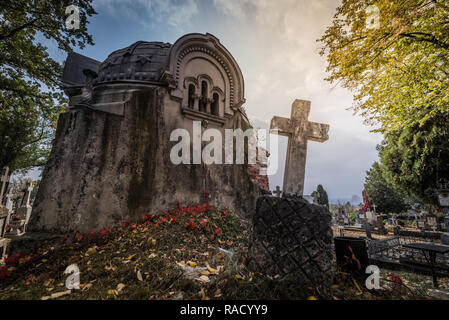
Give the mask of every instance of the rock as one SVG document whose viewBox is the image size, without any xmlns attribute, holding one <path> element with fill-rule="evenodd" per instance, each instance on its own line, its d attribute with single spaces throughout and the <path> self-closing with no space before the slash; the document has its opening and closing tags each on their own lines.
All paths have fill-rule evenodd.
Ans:
<svg viewBox="0 0 449 320">
<path fill-rule="evenodd" d="M 283 278 L 293 278 L 304 291 L 304 295 L 314 295 L 319 294 L 321 298 L 329 296 L 335 269 L 335 263 L 332 248 L 333 237 L 331 227 L 331 216 L 325 207 L 312 204 L 308 204 L 299 198 L 280 198 L 269 196 L 263 196 L 258 198 L 256 213 L 253 219 L 253 233 L 250 240 L 248 255 L 248 267 L 253 271 L 267 274 L 275 277 L 279 275 Z"/>
</svg>

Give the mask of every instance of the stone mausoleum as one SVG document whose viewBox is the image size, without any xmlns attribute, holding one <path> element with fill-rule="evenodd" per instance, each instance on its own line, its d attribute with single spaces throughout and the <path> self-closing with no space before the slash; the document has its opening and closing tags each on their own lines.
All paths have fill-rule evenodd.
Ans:
<svg viewBox="0 0 449 320">
<path fill-rule="evenodd" d="M 253 182 L 254 174 L 249 175 L 249 165 L 225 164 L 221 165 L 189 164 L 174 165 L 170 160 L 170 149 L 178 143 L 170 140 L 171 131 L 181 128 L 188 130 L 192 136 L 193 121 L 201 121 L 203 131 L 207 128 L 216 128 L 224 133 L 224 129 L 247 129 L 250 125 L 242 106 L 244 102 L 244 80 L 238 64 L 218 39 L 209 34 L 189 34 L 182 37 L 173 44 L 158 42 L 137 42 L 126 48 L 115 51 L 102 63 L 72 52 L 66 60 L 62 82 L 62 86 L 69 99 L 69 108 L 60 116 L 53 146 L 34 205 L 30 225 L 31 230 L 60 232 L 77 231 L 85 232 L 95 228 L 109 227 L 124 221 L 138 221 L 144 213 L 157 213 L 175 207 L 178 201 L 187 204 L 202 202 L 203 191 L 208 190 L 211 205 L 235 208 L 243 215 L 249 216 L 254 211 L 256 199 L 261 192 L 260 186 Z"/>
</svg>

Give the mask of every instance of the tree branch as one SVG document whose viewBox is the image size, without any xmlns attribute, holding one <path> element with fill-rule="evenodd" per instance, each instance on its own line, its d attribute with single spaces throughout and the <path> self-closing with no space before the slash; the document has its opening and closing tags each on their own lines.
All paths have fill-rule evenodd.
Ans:
<svg viewBox="0 0 449 320">
<path fill-rule="evenodd" d="M 38 19 L 36 18 L 14 29 L 7 34 L 4 34 L 0 35 L 0 41 L 2 41 L 13 36 L 17 33 L 33 25 Z"/>
<path fill-rule="evenodd" d="M 449 50 L 449 44 L 442 42 L 436 38 L 436 37 L 431 34 L 424 33 L 420 32 L 414 32 L 410 33 L 400 33 L 399 36 L 404 37 L 415 39 L 415 40 L 425 42 L 431 43 L 439 47 L 444 49 Z"/>
</svg>

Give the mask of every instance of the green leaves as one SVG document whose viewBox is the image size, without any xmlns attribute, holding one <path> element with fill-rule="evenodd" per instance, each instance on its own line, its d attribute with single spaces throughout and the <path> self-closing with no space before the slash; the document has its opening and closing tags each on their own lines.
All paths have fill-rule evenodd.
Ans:
<svg viewBox="0 0 449 320">
<path fill-rule="evenodd" d="M 421 0 L 401 1 L 378 0 L 373 3 L 380 9 L 380 28 L 367 28 L 366 21 L 367 17 L 366 10 L 369 4 L 360 0 L 345 0 L 337 10 L 333 23 L 319 41 L 324 45 L 320 53 L 327 56 L 329 76 L 327 81 L 338 82 L 354 92 L 354 109 L 366 118 L 367 123 L 377 126 L 379 131 L 387 132 L 393 129 L 417 123 L 422 124 L 430 117 L 449 108 L 449 1 L 445 0 L 425 1 Z"/>
<path fill-rule="evenodd" d="M 405 212 L 408 208 L 406 203 L 404 200 L 408 195 L 404 192 L 399 191 L 383 177 L 383 173 L 379 163 L 375 162 L 372 167 L 367 173 L 365 180 L 365 191 L 371 205 L 376 203 L 376 211 L 383 213 L 400 213 Z"/>
<path fill-rule="evenodd" d="M 437 181 L 441 178 L 445 178 L 449 177 L 449 128 L 447 124 L 449 120 L 449 113 L 441 113 L 424 121 L 422 125 L 418 124 L 413 125 L 400 130 L 396 130 L 392 131 L 386 135 L 385 140 L 380 148 L 381 167 L 385 177 L 388 182 L 405 191 L 416 196 L 422 201 L 429 204 L 438 205 L 437 196 L 430 195 L 425 192 L 427 188 L 436 188 Z"/>
<path fill-rule="evenodd" d="M 13 170 L 18 169 L 27 169 L 45 163 L 59 113 L 65 109 L 66 100 L 59 88 L 59 81 L 62 70 L 62 66 L 50 57 L 46 47 L 39 42 L 47 39 L 57 44 L 59 49 L 68 52 L 76 45 L 82 48 L 87 44 L 93 44 L 91 36 L 87 32 L 87 17 L 96 13 L 91 5 L 91 0 L 68 1 L 32 0 L 17 0 L 15 1 L 3 1 L 0 6 L 0 71 L 0 167 L 7 165 Z M 64 9 L 71 4 L 77 5 L 80 10 L 80 30 L 68 30 L 65 25 L 66 14 Z"/>
</svg>

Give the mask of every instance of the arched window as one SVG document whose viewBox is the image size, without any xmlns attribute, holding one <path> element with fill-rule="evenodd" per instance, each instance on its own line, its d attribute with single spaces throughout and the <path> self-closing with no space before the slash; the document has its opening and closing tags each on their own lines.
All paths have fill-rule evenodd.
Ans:
<svg viewBox="0 0 449 320">
<path fill-rule="evenodd" d="M 219 95 L 216 93 L 214 93 L 213 96 L 213 101 L 211 107 L 211 113 L 214 115 L 219 116 Z"/>
<path fill-rule="evenodd" d="M 194 109 L 194 104 L 195 86 L 192 84 L 190 84 L 188 88 L 188 107 L 192 109 Z"/>
<path fill-rule="evenodd" d="M 206 81 L 202 81 L 201 84 L 201 92 L 202 98 L 200 102 L 200 106 L 199 111 L 204 112 L 206 112 L 206 100 L 208 97 L 207 93 L 208 89 L 207 87 L 207 83 Z"/>
</svg>

